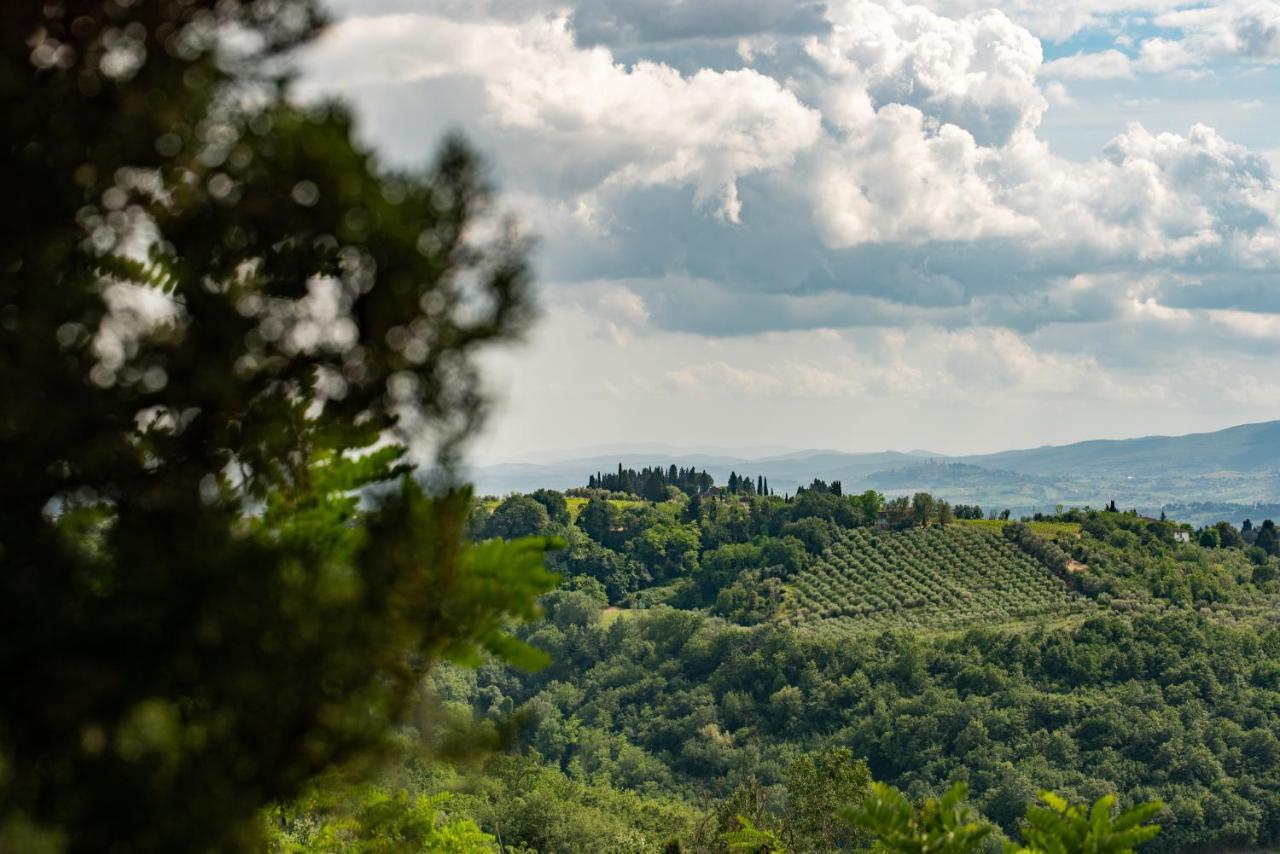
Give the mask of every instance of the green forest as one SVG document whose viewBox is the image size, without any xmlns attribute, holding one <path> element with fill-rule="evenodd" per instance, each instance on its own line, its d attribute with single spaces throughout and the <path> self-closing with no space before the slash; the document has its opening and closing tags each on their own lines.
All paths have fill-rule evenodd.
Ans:
<svg viewBox="0 0 1280 854">
<path fill-rule="evenodd" d="M 430 776 L 423 793 L 452 792 L 456 808 L 513 838 L 529 820 L 490 813 L 508 800 L 491 789 L 518 762 L 548 787 L 570 787 L 586 806 L 625 794 L 631 807 L 583 838 L 589 824 L 568 818 L 559 839 L 543 823 L 520 841 L 539 850 L 607 849 L 611 835 L 643 835 L 641 850 L 678 838 L 684 850 L 722 850 L 728 814 L 749 804 L 754 822 L 800 850 L 836 850 L 856 840 L 805 838 L 796 779 L 807 767 L 839 767 L 863 782 L 874 777 L 918 799 L 965 782 L 968 803 L 1001 834 L 1015 839 L 1029 801 L 1046 788 L 1083 803 L 1117 792 L 1125 804 L 1162 800 L 1160 845 L 1164 850 L 1268 849 L 1277 843 L 1277 709 L 1280 637 L 1274 626 L 1280 564 L 1269 521 L 1242 531 L 1223 525 L 1200 530 L 1116 510 L 1074 510 L 1028 522 L 955 520 L 928 495 L 887 503 L 878 495 L 841 496 L 820 482 L 794 497 L 674 497 L 655 503 L 595 493 L 564 497 L 548 491 L 476 504 L 471 530 L 556 537 L 568 546 L 547 556 L 563 582 L 543 599 L 548 616 L 518 634 L 552 656 L 549 666 L 533 673 L 498 665 L 434 673 L 434 692 L 458 720 L 483 721 L 495 732 L 519 720 L 509 737 L 515 753 L 484 763 L 480 778 Z"/>
<path fill-rule="evenodd" d="M 763 476 L 734 472 L 723 485 L 693 467 L 584 472 L 580 489 L 476 497 L 461 475 L 465 449 L 489 415 L 485 354 L 521 339 L 536 318 L 530 238 L 502 217 L 489 168 L 464 139 L 450 136 L 418 170 L 391 169 L 360 141 L 350 109 L 337 101 L 298 107 L 283 58 L 320 35 L 325 16 L 308 0 L 85 0 L 0 7 L 0 178 L 15 197 L 0 214 L 0 753 L 0 852 L 805 852 L 828 851 L 969 852 L 1265 851 L 1280 845 L 1280 544 L 1273 521 L 1196 528 L 1115 507 L 1066 509 L 1032 518 L 915 495 L 845 494 L 838 479 L 779 495 Z"/>
</svg>

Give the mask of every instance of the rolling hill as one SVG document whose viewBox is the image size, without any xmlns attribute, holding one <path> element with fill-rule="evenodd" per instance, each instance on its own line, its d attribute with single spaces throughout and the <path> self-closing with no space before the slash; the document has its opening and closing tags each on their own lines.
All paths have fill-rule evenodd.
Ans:
<svg viewBox="0 0 1280 854">
<path fill-rule="evenodd" d="M 1080 474 L 1098 471 L 1136 476 L 1150 476 L 1156 472 L 1205 474 L 1222 471 L 1244 472 L 1280 469 L 1280 420 L 1237 426 L 1214 432 L 1171 437 L 1156 436 L 1119 440 L 1093 440 L 1061 446 L 1052 446 L 957 458 L 957 462 L 1027 474 Z"/>
</svg>

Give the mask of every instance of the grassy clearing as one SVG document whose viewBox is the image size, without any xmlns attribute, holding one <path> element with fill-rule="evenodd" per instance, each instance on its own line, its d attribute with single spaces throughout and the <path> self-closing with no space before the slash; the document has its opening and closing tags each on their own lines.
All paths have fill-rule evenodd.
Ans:
<svg viewBox="0 0 1280 854">
<path fill-rule="evenodd" d="M 601 610 L 600 622 L 603 627 L 607 627 L 620 620 L 624 621 L 634 619 L 645 614 L 645 610 L 614 607 L 608 607 Z"/>
<path fill-rule="evenodd" d="M 1081 527 L 1079 523 L 1050 521 L 1034 521 L 1027 523 L 1034 532 L 1042 537 L 1053 538 L 1060 536 L 1074 536 L 1080 533 Z M 954 524 L 961 526 L 983 529 L 998 533 L 1010 521 L 1000 520 L 956 520 Z"/>
<path fill-rule="evenodd" d="M 571 521 L 576 522 L 578 515 L 589 499 L 583 497 L 571 496 L 567 496 L 566 501 Z M 621 510 L 631 507 L 640 506 L 646 503 L 644 500 L 621 499 L 609 499 L 610 504 Z"/>
</svg>

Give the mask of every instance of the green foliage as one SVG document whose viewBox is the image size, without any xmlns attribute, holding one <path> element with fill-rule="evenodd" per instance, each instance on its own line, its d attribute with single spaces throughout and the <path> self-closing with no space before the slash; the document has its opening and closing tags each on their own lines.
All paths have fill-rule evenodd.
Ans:
<svg viewBox="0 0 1280 854">
<path fill-rule="evenodd" d="M 1145 823 L 1161 813 L 1164 804 L 1156 801 L 1138 805 L 1113 818 L 1114 795 L 1101 796 L 1089 809 L 1072 804 L 1052 792 L 1041 792 L 1039 796 L 1045 806 L 1033 806 L 1028 809 L 1026 823 L 1022 830 L 1023 846 L 1007 846 L 1006 850 L 1014 854 L 1131 854 L 1135 848 L 1159 834 L 1159 825 Z"/>
<path fill-rule="evenodd" d="M 963 854 L 978 850 L 995 829 L 973 818 L 972 811 L 963 804 L 968 787 L 958 782 L 940 799 L 929 798 L 915 807 L 893 787 L 877 782 L 862 805 L 846 808 L 840 813 L 850 822 L 875 836 L 878 849 L 908 854 Z M 1158 835 L 1160 826 L 1146 823 L 1164 809 L 1159 801 L 1141 804 L 1113 818 L 1114 795 L 1101 796 L 1090 808 L 1076 806 L 1052 792 L 1041 791 L 1039 797 L 1045 806 L 1029 805 L 1022 831 L 1022 844 L 1005 843 L 1006 854 L 1131 854 L 1136 847 Z"/>
<path fill-rule="evenodd" d="M 536 755 L 522 756 L 495 756 L 484 765 L 482 774 L 459 775 L 435 768 L 423 782 L 425 791 L 454 791 L 448 806 L 456 813 L 473 819 L 484 831 L 494 836 L 507 851 L 522 850 L 550 852 L 601 852 L 605 854 L 636 854 L 657 850 L 669 840 L 687 833 L 694 823 L 694 811 L 679 799 L 652 793 L 622 790 L 583 772 L 581 765 L 565 770 L 541 762 Z"/>
<path fill-rule="evenodd" d="M 787 805 L 786 809 L 787 829 L 792 848 L 799 851 L 822 851 L 854 849 L 867 841 L 863 834 L 858 834 L 838 818 L 838 809 L 844 805 L 864 801 L 871 784 L 871 774 L 865 760 L 855 759 L 850 749 L 841 747 L 806 754 L 795 760 L 787 770 L 785 779 Z"/>
<path fill-rule="evenodd" d="M 913 521 L 920 526 L 927 526 L 935 517 L 937 510 L 937 503 L 933 496 L 926 492 L 918 492 L 912 497 L 911 510 Z"/>
<path fill-rule="evenodd" d="M 410 851 L 426 854 L 489 854 L 497 849 L 495 837 L 482 831 L 471 818 L 451 818 L 443 812 L 449 807 L 452 796 L 444 792 L 430 796 L 423 794 L 412 795 L 406 790 L 392 792 L 376 786 L 367 786 L 348 792 L 311 794 L 286 811 L 282 808 L 270 811 L 264 818 L 267 851 L 282 854 L 392 854 Z"/>
<path fill-rule="evenodd" d="M 1207 606 L 1242 615 L 1269 610 L 1270 602 L 1278 591 L 1272 582 L 1280 562 L 1258 561 L 1242 547 L 1220 548 L 1223 528 L 1206 528 L 1206 545 L 1177 543 L 1170 523 L 1123 513 L 1093 512 L 1084 515 L 1080 536 L 1058 535 L 1057 542 L 1077 563 L 1088 567 L 1087 574 L 1072 574 L 1073 581 L 1091 595 L 1105 593 L 1115 607 L 1130 610 L 1176 606 Z"/>
<path fill-rule="evenodd" d="M 713 614 L 742 625 L 754 625 L 765 622 L 775 616 L 783 604 L 784 588 L 777 578 L 761 578 L 758 572 L 753 571 L 741 575 L 728 586 L 720 590 L 710 610 Z"/>
<path fill-rule="evenodd" d="M 811 554 L 820 555 L 830 546 L 835 532 L 831 523 L 816 517 L 806 517 L 787 524 L 782 529 L 784 534 L 797 538 Z"/>
<path fill-rule="evenodd" d="M 777 820 L 769 809 L 767 792 L 754 775 L 748 775 L 725 797 L 720 800 L 703 817 L 689 842 L 692 850 L 701 854 L 724 854 L 734 851 L 747 851 L 764 849 L 764 854 L 780 854 L 784 850 L 777 832 L 769 826 Z"/>
<path fill-rule="evenodd" d="M 691 524 L 679 524 L 670 523 L 646 527 L 630 541 L 630 553 L 647 568 L 654 579 L 660 581 L 693 574 L 698 569 L 700 540 L 697 527 Z"/>
<path fill-rule="evenodd" d="M 741 826 L 738 830 L 726 832 L 722 837 L 729 851 L 738 854 L 786 854 L 787 849 L 774 831 L 757 827 L 747 818 L 738 815 L 737 819 Z"/>
<path fill-rule="evenodd" d="M 551 522 L 561 525 L 568 525 L 572 522 L 567 501 L 562 493 L 548 489 L 540 489 L 530 494 L 531 498 L 543 505 Z"/>
<path fill-rule="evenodd" d="M 876 781 L 871 787 L 871 792 L 861 805 L 845 808 L 841 814 L 852 824 L 872 834 L 884 850 L 906 854 L 965 854 L 976 849 L 981 842 L 993 832 L 990 826 L 973 820 L 972 811 L 963 804 L 968 788 L 962 783 L 956 783 L 940 799 L 928 798 L 916 809 L 897 789 Z"/>
<path fill-rule="evenodd" d="M 739 544 L 727 544 L 704 554 L 699 570 L 695 575 L 695 585 L 700 601 L 713 601 L 717 592 L 729 585 L 743 572 L 762 565 L 764 558 L 761 548 L 756 544 L 741 543 Z"/>
<path fill-rule="evenodd" d="M 778 832 L 791 850 L 805 850 L 785 835 L 791 822 L 788 771 L 798 758 L 841 745 L 865 760 L 877 777 L 917 796 L 965 779 L 974 808 L 1015 838 L 1028 802 L 1041 787 L 1088 804 L 1110 791 L 1131 803 L 1159 796 L 1169 805 L 1160 841 L 1162 851 L 1196 850 L 1219 843 L 1265 850 L 1276 845 L 1280 808 L 1280 751 L 1273 734 L 1280 720 L 1280 631 L 1223 623 L 1195 612 L 1082 615 L 1077 623 L 1031 625 L 1009 631 L 982 625 L 962 632 L 932 636 L 899 629 L 852 634 L 791 630 L 775 622 L 744 628 L 696 613 L 658 606 L 607 622 L 523 629 L 520 636 L 554 655 L 547 669 L 529 674 L 485 666 L 455 699 L 496 724 L 505 714 L 528 715 L 529 729 L 517 735 L 515 744 L 535 748 L 556 768 L 581 767 L 593 780 L 697 801 L 707 789 L 756 775 L 769 798 L 763 815 L 738 808 L 710 838 L 737 828 L 737 813 Z"/>
<path fill-rule="evenodd" d="M 0 216 L 0 507 L 0 664 L 8 689 L 0 693 L 0 826 L 63 841 L 70 851 L 101 850 L 108 842 L 128 851 L 223 850 L 248 845 L 259 805 L 293 795 L 319 770 L 374 758 L 412 702 L 422 673 L 442 656 L 473 660 L 483 651 L 530 664 L 531 652 L 501 628 L 535 614 L 535 597 L 554 582 L 537 568 L 545 542 L 465 548 L 469 496 L 448 488 L 461 447 L 485 411 L 475 358 L 487 345 L 516 337 L 531 316 L 526 241 L 509 229 L 474 229 L 494 208 L 483 167 L 463 143 L 450 140 L 427 171 L 391 173 L 355 141 L 352 119 L 339 104 L 299 109 L 275 81 L 281 55 L 304 44 L 323 23 L 310 0 L 148 1 L 0 4 L 0 174 L 11 202 Z M 439 466 L 430 491 L 407 479 L 403 441 L 430 436 Z M 235 58 L 218 49 L 224 33 L 237 33 Z"/>
<path fill-rule="evenodd" d="M 620 603 L 628 593 L 635 591 L 644 583 L 650 580 L 650 575 L 632 558 L 601 545 L 574 527 L 565 531 L 568 541 L 567 548 L 550 554 L 551 565 L 569 578 L 589 577 L 604 586 L 609 602 Z"/>
<path fill-rule="evenodd" d="M 522 537 L 540 536 L 547 534 L 550 518 L 546 504 L 528 495 L 513 495 L 503 500 L 488 518 L 483 527 L 482 538 L 516 539 Z"/>
<path fill-rule="evenodd" d="M 611 501 L 601 498 L 592 498 L 579 511 L 575 524 L 595 542 L 605 546 L 617 545 L 621 537 L 614 536 L 621 530 L 621 514 Z"/>
</svg>

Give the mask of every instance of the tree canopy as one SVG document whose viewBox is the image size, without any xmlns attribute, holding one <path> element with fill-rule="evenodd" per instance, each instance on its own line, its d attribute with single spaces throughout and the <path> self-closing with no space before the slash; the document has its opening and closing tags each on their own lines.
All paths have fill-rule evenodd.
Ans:
<svg viewBox="0 0 1280 854">
<path fill-rule="evenodd" d="M 259 804 L 294 794 L 319 769 L 370 755 L 406 708 L 424 668 L 442 656 L 473 659 L 479 649 L 529 661 L 525 648 L 500 632 L 506 619 L 533 617 L 536 596 L 554 582 L 540 567 L 543 542 L 467 547 L 462 536 L 469 498 L 447 488 L 461 444 L 485 413 L 473 356 L 487 345 L 517 337 L 532 314 L 525 241 L 498 218 L 482 166 L 462 141 L 450 140 L 420 173 L 392 172 L 353 140 L 352 120 L 338 103 L 303 109 L 289 102 L 281 58 L 317 33 L 322 19 L 310 0 L 79 0 L 65 3 L 6 3 L 0 11 L 0 176 L 11 198 L 0 212 L 0 368 L 0 626 L 0 849 L 48 838 L 76 851 L 220 848 L 242 841 Z M 409 435 L 429 444 L 439 465 L 430 490 L 407 478 Z"/>
</svg>

